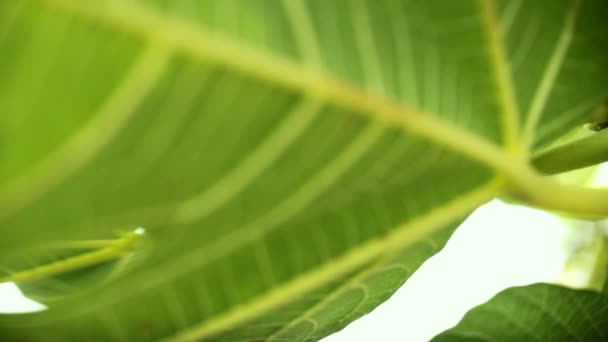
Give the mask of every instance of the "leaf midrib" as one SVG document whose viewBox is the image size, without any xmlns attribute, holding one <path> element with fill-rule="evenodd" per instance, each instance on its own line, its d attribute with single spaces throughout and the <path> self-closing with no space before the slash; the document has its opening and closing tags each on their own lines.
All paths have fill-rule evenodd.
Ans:
<svg viewBox="0 0 608 342">
<path fill-rule="evenodd" d="M 137 35 L 151 42 L 168 47 L 188 56 L 194 60 L 223 67 L 276 85 L 315 99 L 347 109 L 346 114 L 361 115 L 372 121 L 379 122 L 431 141 L 454 151 L 501 173 L 515 174 L 519 172 L 516 161 L 499 146 L 490 141 L 431 114 L 407 108 L 405 104 L 397 104 L 387 99 L 344 83 L 321 72 L 285 59 L 268 52 L 248 47 L 216 32 L 212 34 L 200 25 L 195 25 L 170 17 L 150 8 L 126 1 L 122 2 L 112 1 L 102 6 L 98 6 L 74 0 L 44 0 L 47 2 L 90 20 L 99 22 L 114 29 Z"/>
</svg>

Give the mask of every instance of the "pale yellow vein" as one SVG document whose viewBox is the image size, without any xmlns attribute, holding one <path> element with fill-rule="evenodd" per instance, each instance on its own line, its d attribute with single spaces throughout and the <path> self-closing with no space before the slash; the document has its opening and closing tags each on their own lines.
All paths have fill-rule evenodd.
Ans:
<svg viewBox="0 0 608 342">
<path fill-rule="evenodd" d="M 513 0 L 509 1 L 504 10 L 500 19 L 501 30 L 504 35 L 508 35 L 517 16 L 525 0 Z"/>
<path fill-rule="evenodd" d="M 109 1 L 103 6 L 97 6 L 73 0 L 46 0 L 51 3 L 119 30 L 133 33 L 151 41 L 171 47 L 193 59 L 229 69 L 282 87 L 287 90 L 292 90 L 323 102 L 325 101 L 346 109 L 345 114 L 353 115 L 361 115 L 373 121 L 383 123 L 432 141 L 497 170 L 512 174 L 519 172 L 511 159 L 502 149 L 491 142 L 455 124 L 440 119 L 433 115 L 409 109 L 403 104 L 398 104 L 368 92 L 364 92 L 329 76 L 266 51 L 252 48 L 217 33 L 208 32 L 203 26 L 190 24 L 178 18 L 172 18 L 140 4 L 127 1 Z"/>
<path fill-rule="evenodd" d="M 503 137 L 506 147 L 510 153 L 518 157 L 524 154 L 519 136 L 520 130 L 520 116 L 517 102 L 514 90 L 514 84 L 512 78 L 511 66 L 507 58 L 506 49 L 503 34 L 496 15 L 496 5 L 493 0 L 479 0 L 483 24 L 488 41 L 489 53 L 496 85 L 498 92 L 498 100 L 501 107 L 501 117 L 503 129 Z"/>
<path fill-rule="evenodd" d="M 58 149 L 39 162 L 30 169 L 11 180 L 0 192 L 0 219 L 4 219 L 32 203 L 46 194 L 97 156 L 100 151 L 105 147 L 118 135 L 129 120 L 136 112 L 137 107 L 165 72 L 171 55 L 168 51 L 157 46 L 153 46 L 145 49 L 125 76 L 98 111 L 77 133 Z"/>
<path fill-rule="evenodd" d="M 353 7 L 352 14 L 352 28 L 355 35 L 358 51 L 361 61 L 361 66 L 363 70 L 365 79 L 368 84 L 368 90 L 383 94 L 386 92 L 385 87 L 385 83 L 382 76 L 381 67 L 377 52 L 373 30 L 372 30 L 368 13 L 369 11 L 366 7 L 364 1 L 359 0 L 349 1 Z"/>
<path fill-rule="evenodd" d="M 322 266 L 300 275 L 291 281 L 211 319 L 167 339 L 165 341 L 191 341 L 210 337 L 255 317 L 259 317 L 263 314 L 282 305 L 290 302 L 293 298 L 297 298 L 306 293 L 344 275 L 387 252 L 401 250 L 410 247 L 464 215 L 478 206 L 491 199 L 502 185 L 500 181 L 495 180 L 480 187 L 444 205 L 433 209 L 429 212 L 409 221 L 398 227 L 388 237 L 371 240 L 349 251 L 342 256 L 328 262 Z"/>
<path fill-rule="evenodd" d="M 306 310 L 285 324 L 279 329 L 264 339 L 267 342 L 271 342 L 279 337 L 280 340 L 280 336 L 294 327 L 300 322 L 311 317 L 322 310 L 326 308 L 336 300 L 362 282 L 367 277 L 377 272 L 378 270 L 386 268 L 385 263 L 397 253 L 389 253 L 368 267 L 364 268 L 353 276 L 340 286 L 329 293 L 320 301 L 316 303 Z"/>
<path fill-rule="evenodd" d="M 322 69 L 322 61 L 320 49 L 320 46 L 317 40 L 315 31 L 309 13 L 309 9 L 305 0 L 282 0 L 287 16 L 290 20 L 288 21 L 292 28 L 295 41 L 301 54 L 303 55 L 303 62 L 309 66 L 316 69 Z"/>
<path fill-rule="evenodd" d="M 183 202 L 177 207 L 174 218 L 174 222 L 181 223 L 190 223 L 201 219 L 230 200 L 241 191 L 280 157 L 289 146 L 301 136 L 321 110 L 321 104 L 315 101 L 301 100 L 272 133 L 259 144 L 250 155 L 246 157 L 231 171 L 201 193 Z"/>
<path fill-rule="evenodd" d="M 141 290 L 154 287 L 171 280 L 180 275 L 189 272 L 195 267 L 202 267 L 217 259 L 229 254 L 241 247 L 260 239 L 276 229 L 287 220 L 302 210 L 339 179 L 379 138 L 384 131 L 384 126 L 369 125 L 351 141 L 344 151 L 301 186 L 293 191 L 287 198 L 280 202 L 266 214 L 235 231 L 225 235 L 219 239 L 198 248 L 180 257 L 133 277 L 122 289 L 127 288 Z M 163 273 L 163 277 L 150 281 L 150 273 Z M 131 295 L 130 291 L 125 290 L 113 298 L 115 300 L 123 296 Z"/>
<path fill-rule="evenodd" d="M 575 28 L 577 15 L 581 2 L 580 0 L 574 0 L 571 8 L 568 13 L 561 33 L 551 57 L 534 95 L 531 105 L 527 114 L 523 135 L 524 144 L 529 147 L 534 143 L 535 132 L 552 90 L 572 40 L 573 34 Z"/>
<path fill-rule="evenodd" d="M 165 277 L 159 281 L 165 281 L 190 270 L 194 266 L 201 267 L 228 254 L 241 247 L 253 242 L 275 230 L 284 222 L 302 210 L 339 179 L 379 138 L 385 129 L 381 126 L 369 125 L 346 147 L 344 151 L 301 186 L 264 215 L 235 231 L 225 235 L 218 240 L 201 247 L 152 271 L 157 273 L 162 267 Z"/>
</svg>

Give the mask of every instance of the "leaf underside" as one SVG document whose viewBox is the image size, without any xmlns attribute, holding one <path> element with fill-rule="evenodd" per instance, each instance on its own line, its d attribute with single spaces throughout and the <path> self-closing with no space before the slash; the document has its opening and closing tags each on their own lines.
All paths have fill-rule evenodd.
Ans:
<svg viewBox="0 0 608 342">
<path fill-rule="evenodd" d="M 450 329 L 435 337 L 432 342 L 506 341 L 608 341 L 608 296 L 604 293 L 599 293 L 587 290 L 576 290 L 549 284 L 535 284 L 528 286 L 511 288 L 503 291 L 487 302 L 471 310 L 456 327 Z"/>
<path fill-rule="evenodd" d="M 48 242 L 112 238 L 117 232 L 144 226 L 148 238 L 138 251 L 135 266 L 99 286 L 87 286 L 51 304 L 49 310 L 36 314 L 0 316 L 0 335 L 17 340 L 62 340 L 81 339 L 141 341 L 162 339 L 218 341 L 314 341 L 336 331 L 389 297 L 423 261 L 440 249 L 462 217 L 497 193 L 496 170 L 486 164 L 478 146 L 454 147 L 452 135 L 442 136 L 429 129 L 428 121 L 458 137 L 455 127 L 505 151 L 511 136 L 533 151 L 586 120 L 604 99 L 608 77 L 606 41 L 608 34 L 602 16 L 607 6 L 601 1 L 401 1 L 273 1 L 80 1 L 76 0 L 20 1 L 0 0 L 0 207 L 0 269 L 9 272 L 33 267 L 49 256 Z M 402 107 L 402 117 L 386 120 L 381 108 Z"/>
</svg>

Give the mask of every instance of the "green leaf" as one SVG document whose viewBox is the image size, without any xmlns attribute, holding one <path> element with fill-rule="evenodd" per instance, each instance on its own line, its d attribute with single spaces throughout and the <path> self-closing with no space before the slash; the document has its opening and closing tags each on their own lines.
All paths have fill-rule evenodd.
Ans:
<svg viewBox="0 0 608 342">
<path fill-rule="evenodd" d="M 469 311 L 457 326 L 442 333 L 434 338 L 432 342 L 473 341 L 608 341 L 608 331 L 606 327 L 608 323 L 608 295 L 588 290 L 577 290 L 549 284 L 535 284 L 527 286 L 510 288 L 498 294 L 487 302 Z"/>
<path fill-rule="evenodd" d="M 29 269 L 37 270 L 49 258 L 47 245 L 73 241 L 112 239 L 120 231 L 144 227 L 148 238 L 132 254 L 139 261 L 110 280 L 81 287 L 74 278 L 73 293 L 52 303 L 46 312 L 0 317 L 0 334 L 8 340 L 201 340 L 217 341 L 316 340 L 338 329 L 383 301 L 427 258 L 440 249 L 453 229 L 469 212 L 509 186 L 525 189 L 534 178 L 525 159 L 538 148 L 587 120 L 606 97 L 608 75 L 606 7 L 605 1 L 386 1 L 354 0 L 158 1 L 0 0 L 0 266 L 10 274 Z M 530 200 L 558 200 L 557 210 L 576 204 L 575 211 L 605 213 L 605 207 L 592 196 L 562 196 L 534 189 Z"/>
</svg>

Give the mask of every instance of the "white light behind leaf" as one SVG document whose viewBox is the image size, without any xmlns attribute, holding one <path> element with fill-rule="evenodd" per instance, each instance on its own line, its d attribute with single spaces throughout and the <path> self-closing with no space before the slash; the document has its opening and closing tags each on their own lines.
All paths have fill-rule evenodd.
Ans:
<svg viewBox="0 0 608 342">
<path fill-rule="evenodd" d="M 391 298 L 371 313 L 354 322 L 342 331 L 328 337 L 323 342 L 353 342 L 379 340 L 390 342 L 407 342 L 427 341 L 440 332 L 456 324 L 470 308 L 486 301 L 505 288 L 539 282 L 563 282 L 563 267 L 570 253 L 566 242 L 573 237 L 567 222 L 548 213 L 520 206 L 511 205 L 495 200 L 480 208 L 465 221 L 441 252 L 427 261 Z M 592 186 L 608 186 L 608 163 L 603 163 L 591 181 Z M 579 225 L 578 230 L 586 229 Z"/>
</svg>

